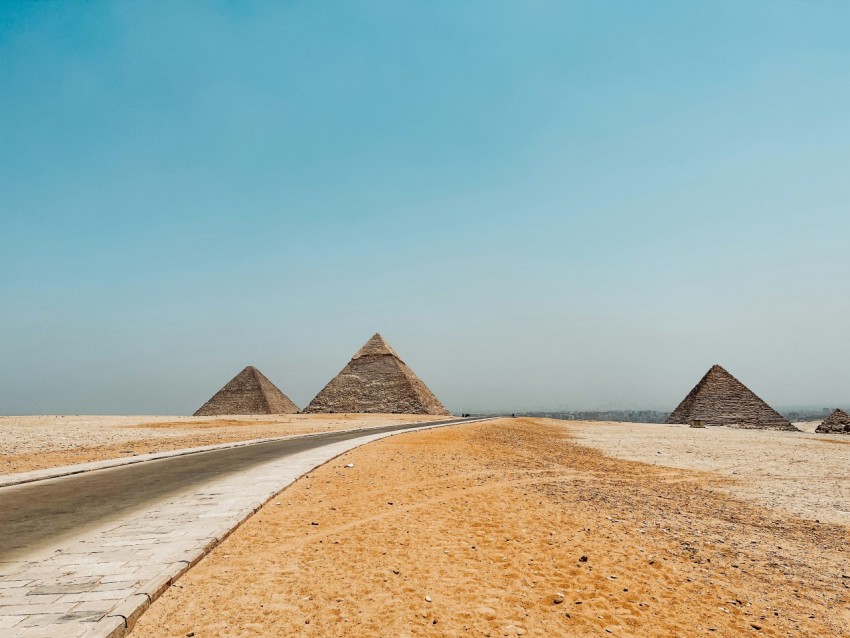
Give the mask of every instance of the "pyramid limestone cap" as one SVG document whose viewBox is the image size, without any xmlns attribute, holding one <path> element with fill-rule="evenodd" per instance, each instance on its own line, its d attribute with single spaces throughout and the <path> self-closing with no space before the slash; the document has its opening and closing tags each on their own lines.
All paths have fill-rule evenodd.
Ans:
<svg viewBox="0 0 850 638">
<path fill-rule="evenodd" d="M 379 333 L 375 333 L 357 353 L 351 359 L 354 360 L 368 356 L 378 356 L 387 355 L 401 359 L 396 352 Z"/>
</svg>

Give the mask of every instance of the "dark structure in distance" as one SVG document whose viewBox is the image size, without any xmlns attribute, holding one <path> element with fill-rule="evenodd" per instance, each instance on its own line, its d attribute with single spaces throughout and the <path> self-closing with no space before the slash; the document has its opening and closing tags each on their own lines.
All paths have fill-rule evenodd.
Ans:
<svg viewBox="0 0 850 638">
<path fill-rule="evenodd" d="M 818 433 L 843 433 L 850 434 L 850 416 L 844 411 L 840 409 L 836 409 L 814 430 Z"/>
<path fill-rule="evenodd" d="M 517 416 L 523 416 L 539 418 L 550 418 L 564 420 L 644 423 L 664 423 L 670 413 L 665 411 L 647 410 L 612 410 L 578 411 L 560 410 L 558 411 L 539 411 L 517 412 Z"/>
</svg>

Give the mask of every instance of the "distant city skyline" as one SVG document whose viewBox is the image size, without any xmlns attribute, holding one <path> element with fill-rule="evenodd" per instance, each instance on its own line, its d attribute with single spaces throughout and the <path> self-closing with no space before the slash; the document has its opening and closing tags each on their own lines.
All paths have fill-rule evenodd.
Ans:
<svg viewBox="0 0 850 638">
<path fill-rule="evenodd" d="M 374 332 L 380 331 L 444 404 L 454 412 L 617 409 L 672 410 L 712 364 L 720 363 L 776 409 L 850 406 L 850 260 L 847 247 L 850 230 L 850 75 L 849 4 L 790 1 L 690 3 L 651 1 L 638 3 L 561 2 L 165 3 L 3 2 L 0 11 L 0 414 L 190 414 L 245 365 L 254 365 L 303 408 Z"/>
</svg>

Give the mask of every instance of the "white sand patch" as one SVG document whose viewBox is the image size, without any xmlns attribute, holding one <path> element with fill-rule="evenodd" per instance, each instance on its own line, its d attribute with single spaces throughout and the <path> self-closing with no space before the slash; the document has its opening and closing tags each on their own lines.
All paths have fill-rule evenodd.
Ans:
<svg viewBox="0 0 850 638">
<path fill-rule="evenodd" d="M 191 428 L 148 429 L 146 425 L 168 422 L 186 422 L 187 426 L 207 421 L 212 421 L 219 417 L 82 415 L 41 415 L 37 416 L 0 416 L 0 454 L 5 455 L 61 450 L 74 448 L 98 446 L 130 441 L 181 437 L 194 432 Z M 281 419 L 273 416 L 264 417 L 237 417 L 241 420 L 267 422 Z"/>
<path fill-rule="evenodd" d="M 718 482 L 717 488 L 755 501 L 762 505 L 813 520 L 850 525 L 850 437 L 843 435 L 827 435 L 773 431 L 742 430 L 720 427 L 697 429 L 676 425 L 586 422 L 565 422 L 565 426 L 576 436 L 578 442 L 595 448 L 613 457 L 669 467 L 711 472 L 727 480 Z M 814 423 L 795 424 L 811 432 L 818 424 Z"/>
</svg>

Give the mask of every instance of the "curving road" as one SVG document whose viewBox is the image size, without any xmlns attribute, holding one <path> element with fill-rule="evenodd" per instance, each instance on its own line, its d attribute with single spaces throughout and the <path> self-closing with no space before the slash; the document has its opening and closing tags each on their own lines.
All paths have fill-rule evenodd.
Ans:
<svg viewBox="0 0 850 638">
<path fill-rule="evenodd" d="M 329 444 L 379 433 L 398 431 L 429 425 L 463 423 L 471 419 L 453 419 L 440 421 L 400 424 L 363 430 L 313 435 L 156 460 L 20 485 L 0 488 L 0 562 L 16 559 L 134 511 L 143 509 L 165 498 L 200 486 L 208 482 L 258 465 Z"/>
</svg>

